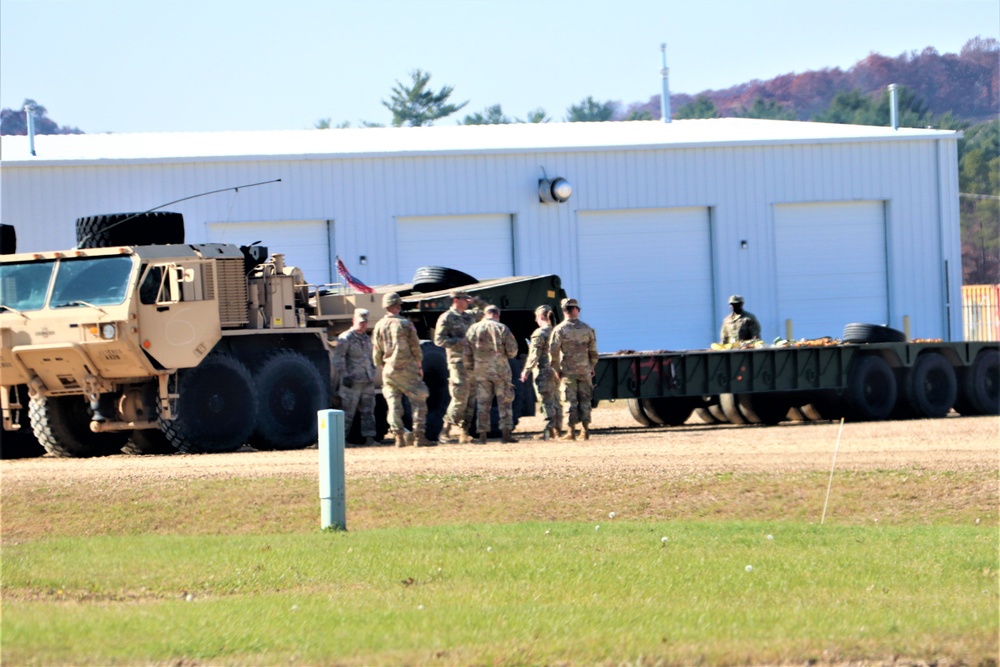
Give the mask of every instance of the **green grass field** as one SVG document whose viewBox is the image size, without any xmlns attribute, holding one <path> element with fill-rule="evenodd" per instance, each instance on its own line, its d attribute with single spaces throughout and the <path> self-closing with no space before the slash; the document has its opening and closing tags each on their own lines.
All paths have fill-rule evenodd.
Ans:
<svg viewBox="0 0 1000 667">
<path fill-rule="evenodd" d="M 916 662 L 997 666 L 1000 601 L 998 582 L 997 473 L 932 474 L 917 471 L 880 471 L 839 477 L 826 525 L 818 525 L 825 489 L 825 475 L 728 475 L 658 481 L 645 478 L 384 477 L 355 479 L 348 484 L 349 532 L 321 532 L 314 480 L 289 478 L 161 482 L 141 487 L 115 483 L 61 484 L 55 480 L 3 489 L 2 656 L 3 665 L 521 665 L 707 665 Z"/>
</svg>

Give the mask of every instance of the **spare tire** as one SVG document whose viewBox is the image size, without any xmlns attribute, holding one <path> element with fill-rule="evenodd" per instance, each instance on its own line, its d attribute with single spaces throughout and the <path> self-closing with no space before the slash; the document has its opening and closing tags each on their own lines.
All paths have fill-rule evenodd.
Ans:
<svg viewBox="0 0 1000 667">
<path fill-rule="evenodd" d="M 444 267 L 433 266 L 419 267 L 415 272 L 412 280 L 414 292 L 425 293 L 455 288 L 478 282 L 476 278 L 458 270 Z"/>
<path fill-rule="evenodd" d="M 12 254 L 16 253 L 16 231 L 14 225 L 4 224 L 0 224 L 0 254 Z"/>
<path fill-rule="evenodd" d="M 185 238 L 183 216 L 179 212 L 155 212 L 108 214 L 83 217 L 76 219 L 77 248 L 99 248 L 117 246 L 183 244 Z"/>
<path fill-rule="evenodd" d="M 855 323 L 849 323 L 845 327 L 842 339 L 844 343 L 873 343 L 896 342 L 906 342 L 906 336 L 904 332 L 882 325 Z"/>
</svg>

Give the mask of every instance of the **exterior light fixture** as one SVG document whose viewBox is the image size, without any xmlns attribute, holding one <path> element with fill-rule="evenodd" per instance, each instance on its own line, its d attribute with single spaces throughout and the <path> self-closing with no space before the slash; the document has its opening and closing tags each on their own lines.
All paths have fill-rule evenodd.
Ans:
<svg viewBox="0 0 1000 667">
<path fill-rule="evenodd" d="M 562 203 L 568 200 L 571 196 L 573 192 L 573 188 L 570 182 L 564 178 L 558 177 L 553 179 L 544 178 L 539 180 L 538 189 L 539 201 L 543 203 Z"/>
</svg>

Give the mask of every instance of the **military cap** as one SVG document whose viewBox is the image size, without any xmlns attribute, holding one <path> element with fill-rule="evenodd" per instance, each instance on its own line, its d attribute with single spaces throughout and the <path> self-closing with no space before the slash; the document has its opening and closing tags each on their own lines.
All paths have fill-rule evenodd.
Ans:
<svg viewBox="0 0 1000 667">
<path fill-rule="evenodd" d="M 535 309 L 534 313 L 536 316 L 541 315 L 546 315 L 552 312 L 551 306 L 547 305 L 540 305 Z"/>
<path fill-rule="evenodd" d="M 561 309 L 565 311 L 566 310 L 571 307 L 580 308 L 577 300 L 573 298 L 566 298 L 561 301 Z"/>
<path fill-rule="evenodd" d="M 487 306 L 486 306 L 484 310 L 484 313 L 488 314 L 492 313 L 496 313 L 499 314 L 500 310 L 496 305 L 491 304 Z"/>
<path fill-rule="evenodd" d="M 453 299 L 467 299 L 471 298 L 470 294 L 463 290 L 459 289 L 455 289 L 450 292 L 450 297 Z"/>
<path fill-rule="evenodd" d="M 742 295 L 737 295 L 733 294 L 729 299 L 728 304 L 744 304 L 744 299 Z"/>
<path fill-rule="evenodd" d="M 382 306 L 386 308 L 397 305 L 401 305 L 402 301 L 399 293 L 392 293 L 387 293 L 383 296 L 382 301 Z"/>
<path fill-rule="evenodd" d="M 362 308 L 356 308 L 354 311 L 354 318 L 355 320 L 367 322 L 369 319 L 369 310 Z"/>
</svg>

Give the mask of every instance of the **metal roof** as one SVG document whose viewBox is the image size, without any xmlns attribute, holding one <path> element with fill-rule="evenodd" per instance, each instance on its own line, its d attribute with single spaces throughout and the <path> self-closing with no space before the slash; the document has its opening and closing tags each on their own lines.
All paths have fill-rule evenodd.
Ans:
<svg viewBox="0 0 1000 667">
<path fill-rule="evenodd" d="M 492 125 L 463 125 L 395 128 L 357 128 L 316 130 L 40 135 L 35 136 L 36 156 L 30 156 L 28 137 L 8 135 L 0 138 L 0 158 L 5 166 L 35 166 L 106 163 L 191 162 L 239 160 L 304 159 L 530 152 L 558 152 L 592 150 L 737 146 L 771 144 L 804 144 L 960 138 L 960 132 L 943 130 L 902 128 L 737 118 L 661 121 L 595 122 Z"/>
</svg>

